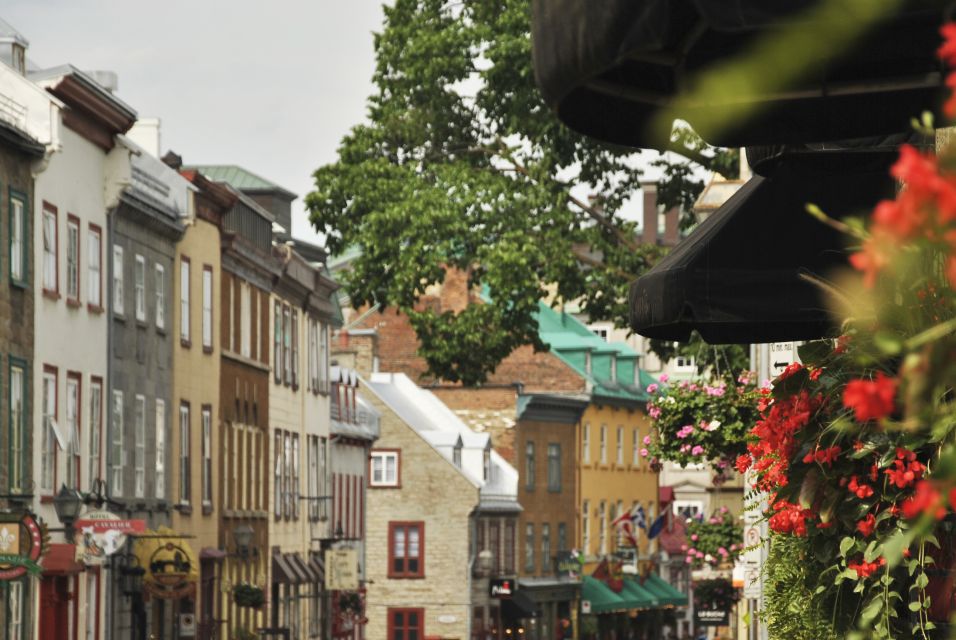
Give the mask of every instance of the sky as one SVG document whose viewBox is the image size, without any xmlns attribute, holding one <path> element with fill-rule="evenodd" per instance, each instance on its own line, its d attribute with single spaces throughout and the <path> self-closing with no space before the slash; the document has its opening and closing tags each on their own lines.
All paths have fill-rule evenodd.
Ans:
<svg viewBox="0 0 956 640">
<path fill-rule="evenodd" d="M 301 198 L 312 188 L 312 171 L 336 159 L 336 147 L 349 128 L 365 119 L 365 100 L 372 90 L 371 77 L 374 69 L 373 32 L 381 29 L 382 12 L 380 0 L 165 0 L 156 3 L 139 0 L 4 0 L 0 15 L 29 41 L 28 58 L 41 68 L 70 63 L 83 70 L 109 70 L 118 73 L 118 96 L 143 116 L 161 119 L 161 151 L 174 150 L 189 164 L 238 164 L 300 195 L 293 205 L 293 235 L 308 240 L 320 240 L 307 222 Z"/>
</svg>

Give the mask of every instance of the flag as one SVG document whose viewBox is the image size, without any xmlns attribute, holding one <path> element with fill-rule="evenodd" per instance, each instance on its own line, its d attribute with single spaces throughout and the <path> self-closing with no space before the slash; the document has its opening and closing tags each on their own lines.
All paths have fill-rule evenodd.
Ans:
<svg viewBox="0 0 956 640">
<path fill-rule="evenodd" d="M 635 527 L 638 527 L 645 530 L 647 529 L 647 523 L 644 509 L 642 505 L 637 504 L 630 514 L 630 518 Z"/>
<path fill-rule="evenodd" d="M 654 521 L 650 527 L 647 534 L 648 539 L 653 539 L 659 535 L 663 529 L 666 521 L 667 511 L 658 516 Z"/>
<path fill-rule="evenodd" d="M 632 514 L 626 511 L 622 511 L 622 513 L 611 522 L 611 526 L 614 527 L 620 526 L 626 522 L 630 522 L 632 518 Z"/>
<path fill-rule="evenodd" d="M 630 545 L 636 549 L 638 546 L 638 542 L 634 534 L 633 526 L 630 520 L 627 520 L 622 523 L 622 530 L 624 533 L 626 538 Z"/>
</svg>

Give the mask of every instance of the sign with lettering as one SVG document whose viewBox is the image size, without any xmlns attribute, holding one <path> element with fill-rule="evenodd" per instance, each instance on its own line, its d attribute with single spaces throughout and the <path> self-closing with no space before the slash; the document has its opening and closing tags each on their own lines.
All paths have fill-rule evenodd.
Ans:
<svg viewBox="0 0 956 640">
<path fill-rule="evenodd" d="M 714 610 L 695 608 L 694 615 L 696 624 L 700 626 L 729 626 L 729 610 Z"/>
<path fill-rule="evenodd" d="M 573 580 L 580 578 L 582 565 L 580 555 L 574 552 L 566 551 L 561 551 L 556 554 L 554 559 L 555 567 L 555 572 L 559 578 L 565 578 Z"/>
<path fill-rule="evenodd" d="M 144 520 L 122 519 L 107 510 L 90 511 L 77 521 L 74 526 L 77 534 L 76 560 L 88 566 L 100 566 L 105 564 L 107 557 L 113 555 L 121 549 L 125 543 L 128 534 L 143 533 L 146 529 L 146 524 Z"/>
<path fill-rule="evenodd" d="M 358 562 L 356 549 L 327 549 L 325 556 L 325 588 L 330 591 L 351 590 L 356 590 L 359 586 L 357 567 Z"/>
<path fill-rule="evenodd" d="M 797 348 L 795 342 L 778 342 L 769 344 L 769 363 L 770 377 L 775 378 L 781 374 L 789 365 L 797 361 Z"/>
<path fill-rule="evenodd" d="M 510 579 L 491 579 L 489 582 L 489 595 L 493 598 L 501 598 L 505 599 L 509 598 L 513 595 L 516 585 L 514 580 Z"/>
<path fill-rule="evenodd" d="M 43 550 L 43 536 L 34 516 L 27 514 L 18 517 L 12 514 L 0 514 L 0 581 L 17 579 L 29 572 L 34 575 L 39 575 L 43 569 L 37 563 Z"/>
</svg>

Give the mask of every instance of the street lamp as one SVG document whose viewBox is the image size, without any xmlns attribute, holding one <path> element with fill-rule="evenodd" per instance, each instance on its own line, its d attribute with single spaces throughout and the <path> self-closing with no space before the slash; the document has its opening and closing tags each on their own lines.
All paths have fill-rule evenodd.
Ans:
<svg viewBox="0 0 956 640">
<path fill-rule="evenodd" d="M 237 526 L 233 533 L 237 551 L 237 555 L 241 557 L 245 557 L 249 555 L 250 549 L 255 532 L 253 528 L 247 524 Z"/>
<path fill-rule="evenodd" d="M 63 523 L 66 540 L 71 543 L 74 541 L 74 531 L 73 524 L 76 520 L 83 505 L 83 498 L 77 490 L 68 488 L 64 483 L 60 491 L 53 499 L 54 509 L 58 519 Z"/>
</svg>

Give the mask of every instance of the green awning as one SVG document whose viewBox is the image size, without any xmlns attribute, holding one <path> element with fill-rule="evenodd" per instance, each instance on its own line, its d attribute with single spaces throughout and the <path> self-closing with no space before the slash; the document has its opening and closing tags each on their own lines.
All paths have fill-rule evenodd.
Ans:
<svg viewBox="0 0 956 640">
<path fill-rule="evenodd" d="M 641 586 L 646 590 L 657 596 L 661 605 L 682 606 L 687 606 L 688 602 L 688 597 L 654 573 L 650 573 Z"/>
<path fill-rule="evenodd" d="M 589 576 L 584 576 L 582 580 L 581 595 L 582 600 L 591 601 L 591 613 L 606 613 L 627 610 L 638 606 L 632 602 L 632 597 L 623 591 L 619 594 L 610 589 L 604 582 Z"/>
<path fill-rule="evenodd" d="M 661 602 L 658 596 L 647 589 L 634 579 L 630 578 L 625 578 L 623 591 L 627 593 L 630 598 L 638 603 L 636 607 L 646 609 L 660 607 Z"/>
</svg>

